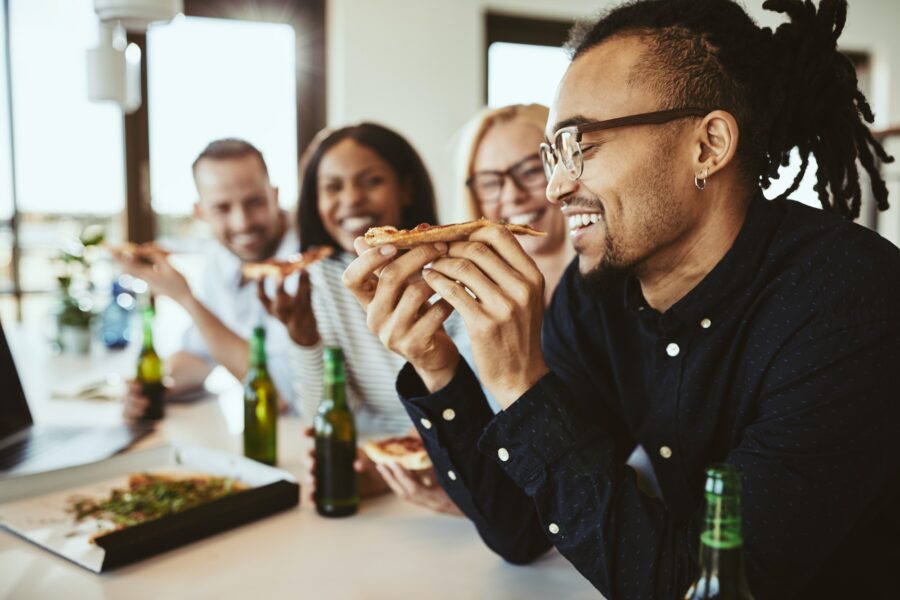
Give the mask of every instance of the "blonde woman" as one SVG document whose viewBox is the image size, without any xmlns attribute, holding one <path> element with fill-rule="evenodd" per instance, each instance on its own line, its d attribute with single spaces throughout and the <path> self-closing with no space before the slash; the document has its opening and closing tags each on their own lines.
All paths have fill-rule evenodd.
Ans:
<svg viewBox="0 0 900 600">
<path fill-rule="evenodd" d="M 519 242 L 535 262 L 545 278 L 545 305 L 549 303 L 552 294 L 566 267 L 574 257 L 574 251 L 567 238 L 566 220 L 560 210 L 546 200 L 547 181 L 539 154 L 539 145 L 543 140 L 549 109 L 541 104 L 524 105 L 513 105 L 481 111 L 463 130 L 462 159 L 464 202 L 471 218 L 485 217 L 491 220 L 530 225 L 549 234 L 544 237 L 521 236 Z"/>
<path fill-rule="evenodd" d="M 543 237 L 521 236 L 519 241 L 545 277 L 545 305 L 549 304 L 552 294 L 566 267 L 574 257 L 574 251 L 567 238 L 566 220 L 559 209 L 548 202 L 545 195 L 547 183 L 539 153 L 539 146 L 543 139 L 543 130 L 548 118 L 549 108 L 538 104 L 508 106 L 482 111 L 463 128 L 459 168 L 464 201 L 469 219 L 484 217 L 491 220 L 530 225 L 549 234 Z M 461 514 L 444 490 L 431 480 L 425 481 L 400 467 L 377 466 L 382 477 L 397 495 L 407 500 L 438 512 Z"/>
</svg>

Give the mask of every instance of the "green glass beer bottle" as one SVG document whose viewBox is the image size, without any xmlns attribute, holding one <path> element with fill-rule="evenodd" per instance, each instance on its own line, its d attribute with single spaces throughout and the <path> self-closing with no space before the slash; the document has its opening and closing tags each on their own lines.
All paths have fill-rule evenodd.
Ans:
<svg viewBox="0 0 900 600">
<path fill-rule="evenodd" d="M 244 387 L 244 426 L 243 439 L 245 456 L 249 458 L 268 465 L 275 465 L 277 458 L 277 436 L 278 398 L 276 390 L 267 370 L 265 343 L 265 328 L 258 326 L 253 330 L 250 342 L 249 365 Z"/>
<path fill-rule="evenodd" d="M 149 401 L 148 406 L 139 420 L 143 421 L 153 421 L 162 419 L 164 415 L 165 389 L 163 383 L 163 369 L 162 362 L 154 347 L 153 338 L 154 307 L 148 302 L 142 310 L 143 338 L 143 346 L 138 358 L 136 379 L 141 385 L 143 394 Z"/>
<path fill-rule="evenodd" d="M 356 434 L 354 418 L 346 399 L 343 356 L 341 348 L 326 348 L 324 352 L 324 392 L 314 421 L 316 464 L 316 507 L 319 514 L 329 517 L 352 515 L 357 511 L 359 501 L 356 476 L 353 466 L 356 456 Z"/>
<path fill-rule="evenodd" d="M 734 466 L 722 463 L 709 466 L 706 473 L 705 493 L 707 506 L 704 528 L 701 534 L 700 575 L 687 592 L 684 600 L 717 599 L 729 599 L 752 600 L 746 579 L 744 566 L 740 503 L 741 495 L 741 484 L 740 473 Z"/>
</svg>

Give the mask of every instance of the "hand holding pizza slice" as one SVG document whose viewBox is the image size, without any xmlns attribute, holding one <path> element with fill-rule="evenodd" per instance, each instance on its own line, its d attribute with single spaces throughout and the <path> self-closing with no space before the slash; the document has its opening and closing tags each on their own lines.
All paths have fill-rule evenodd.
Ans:
<svg viewBox="0 0 900 600">
<path fill-rule="evenodd" d="M 424 223 L 410 230 L 387 227 L 378 227 L 370 228 L 365 235 L 365 241 L 371 247 L 378 247 L 390 244 L 400 249 L 408 249 L 421 244 L 441 242 L 447 243 L 466 240 L 475 232 L 487 226 L 498 225 L 505 228 L 515 235 L 545 236 L 546 234 L 527 225 L 503 224 L 498 224 L 483 218 L 478 220 L 455 224 L 445 225 L 431 225 Z"/>
<path fill-rule="evenodd" d="M 241 271 L 244 277 L 251 280 L 261 280 L 270 277 L 280 281 L 294 273 L 302 271 L 314 263 L 328 257 L 334 252 L 330 246 L 311 247 L 302 253 L 295 254 L 285 259 L 277 259 L 273 258 L 259 262 L 247 262 L 242 264 Z"/>
</svg>

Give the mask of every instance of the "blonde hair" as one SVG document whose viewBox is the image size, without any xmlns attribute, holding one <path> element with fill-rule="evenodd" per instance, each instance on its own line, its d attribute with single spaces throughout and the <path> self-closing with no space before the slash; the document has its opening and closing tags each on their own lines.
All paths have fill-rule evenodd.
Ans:
<svg viewBox="0 0 900 600">
<path fill-rule="evenodd" d="M 465 183 L 473 173 L 474 161 L 479 146 L 489 129 L 496 124 L 520 120 L 528 124 L 533 125 L 540 131 L 544 130 L 549 114 L 549 108 L 540 104 L 516 104 L 493 109 L 488 108 L 481 111 L 462 128 L 459 138 L 459 150 L 456 162 L 462 196 L 460 200 L 467 208 L 468 218 L 473 219 L 479 218 L 483 215 L 477 200 Z"/>
</svg>

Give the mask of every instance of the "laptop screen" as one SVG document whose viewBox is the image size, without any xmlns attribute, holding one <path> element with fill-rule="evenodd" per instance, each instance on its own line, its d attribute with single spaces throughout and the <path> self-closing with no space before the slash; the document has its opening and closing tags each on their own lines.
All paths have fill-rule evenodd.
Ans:
<svg viewBox="0 0 900 600">
<path fill-rule="evenodd" d="M 34 424 L 8 343 L 0 324 L 0 439 Z"/>
</svg>

